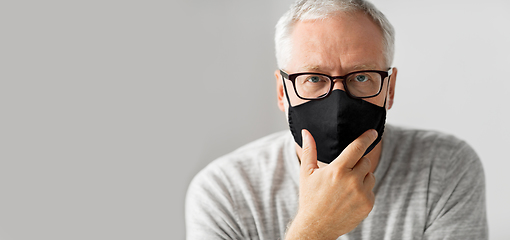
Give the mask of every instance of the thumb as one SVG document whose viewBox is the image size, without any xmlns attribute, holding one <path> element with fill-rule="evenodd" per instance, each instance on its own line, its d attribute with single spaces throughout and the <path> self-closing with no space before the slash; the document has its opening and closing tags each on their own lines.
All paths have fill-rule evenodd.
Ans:
<svg viewBox="0 0 510 240">
<path fill-rule="evenodd" d="M 301 172 L 307 176 L 312 174 L 314 170 L 319 168 L 317 164 L 317 158 L 316 145 L 314 139 L 308 130 L 304 129 L 303 129 L 301 133 L 302 137 L 302 144 L 301 165 Z"/>
</svg>

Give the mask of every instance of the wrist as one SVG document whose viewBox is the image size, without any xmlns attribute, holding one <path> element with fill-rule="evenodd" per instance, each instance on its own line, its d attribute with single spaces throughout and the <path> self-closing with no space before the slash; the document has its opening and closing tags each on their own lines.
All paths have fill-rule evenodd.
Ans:
<svg viewBox="0 0 510 240">
<path fill-rule="evenodd" d="M 318 222 L 311 219 L 306 218 L 302 217 L 298 214 L 290 224 L 286 231 L 285 240 L 293 240 L 298 239 L 302 240 L 306 239 L 323 240 L 333 240 L 338 238 L 340 236 L 335 236 L 335 234 L 330 231 L 332 229 L 323 229 Z"/>
</svg>

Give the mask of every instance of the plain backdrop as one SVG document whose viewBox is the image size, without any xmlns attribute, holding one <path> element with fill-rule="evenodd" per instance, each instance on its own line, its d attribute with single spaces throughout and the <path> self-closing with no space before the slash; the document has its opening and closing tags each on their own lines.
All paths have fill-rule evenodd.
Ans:
<svg viewBox="0 0 510 240">
<path fill-rule="evenodd" d="M 274 73 L 276 67 L 273 42 L 274 26 L 292 1 L 286 0 L 224 0 L 208 1 L 164 0 L 14 1 L 3 0 L 0 6 L 0 240 L 56 239 L 185 239 L 184 202 L 187 186 L 196 173 L 214 159 L 258 138 L 273 132 L 287 129 L 284 115 L 277 109 Z M 506 0 L 441 0 L 421 1 L 399 0 L 373 0 L 393 24 L 397 33 L 395 66 L 399 68 L 395 103 L 388 115 L 388 123 L 447 132 L 466 140 L 479 154 L 485 167 L 490 239 L 510 239 L 508 224 L 510 220 L 509 130 L 510 48 L 510 2 Z"/>
</svg>

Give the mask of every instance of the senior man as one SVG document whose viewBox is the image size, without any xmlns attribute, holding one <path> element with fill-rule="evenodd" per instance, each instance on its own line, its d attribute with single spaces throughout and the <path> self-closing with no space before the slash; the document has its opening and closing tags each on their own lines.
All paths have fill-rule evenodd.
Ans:
<svg viewBox="0 0 510 240">
<path fill-rule="evenodd" d="M 386 112 L 393 106 L 397 69 L 391 66 L 394 49 L 394 30 L 384 15 L 371 4 L 362 0 L 318 0 L 296 2 L 277 24 L 275 37 L 277 61 L 280 69 L 275 72 L 279 107 L 284 112 L 289 124 L 290 131 L 273 134 L 249 144 L 211 163 L 196 176 L 189 187 L 186 202 L 187 239 L 487 239 L 484 174 L 481 163 L 475 152 L 464 142 L 448 135 L 435 132 L 408 129 L 385 124 Z"/>
</svg>

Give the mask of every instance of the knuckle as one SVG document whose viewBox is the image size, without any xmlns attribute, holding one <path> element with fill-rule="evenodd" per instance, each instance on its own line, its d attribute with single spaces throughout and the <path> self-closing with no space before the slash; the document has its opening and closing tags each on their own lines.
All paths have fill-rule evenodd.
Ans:
<svg viewBox="0 0 510 240">
<path fill-rule="evenodd" d="M 368 214 L 369 213 L 372 211 L 374 204 L 374 199 L 371 194 L 367 194 L 369 195 L 365 195 L 365 197 L 363 199 L 361 207 L 361 211 L 362 211 Z"/>
<path fill-rule="evenodd" d="M 360 153 L 365 151 L 364 149 L 365 147 L 363 146 L 365 145 L 360 142 L 358 140 L 357 142 L 353 142 L 353 146 L 352 147 L 355 152 L 359 152 Z"/>
<path fill-rule="evenodd" d="M 367 165 L 371 166 L 372 164 L 371 160 L 367 157 L 362 157 L 364 158 Z"/>
<path fill-rule="evenodd" d="M 309 146 L 304 144 L 303 145 L 302 152 L 304 156 L 308 156 L 309 155 L 311 150 Z"/>
<path fill-rule="evenodd" d="M 371 163 L 369 159 L 365 157 L 364 157 L 360 160 L 362 165 L 364 168 L 367 168 L 371 166 Z"/>
<path fill-rule="evenodd" d="M 330 171 L 329 170 L 329 174 L 333 182 L 343 182 L 344 180 L 345 174 L 341 171 L 338 169 L 334 169 Z"/>
<path fill-rule="evenodd" d="M 302 164 L 301 171 L 303 176 L 304 173 L 304 176 L 308 176 L 312 174 L 313 173 L 315 169 L 312 167 L 307 166 L 309 165 Z"/>
<path fill-rule="evenodd" d="M 345 180 L 344 180 L 347 184 L 351 190 L 356 191 L 354 192 L 359 193 L 361 191 L 362 187 L 359 180 L 355 175 L 351 174 L 350 174 L 348 178 Z"/>
<path fill-rule="evenodd" d="M 369 175 L 370 179 L 374 181 L 375 183 L 376 180 L 375 175 L 371 172 L 369 172 Z"/>
</svg>

